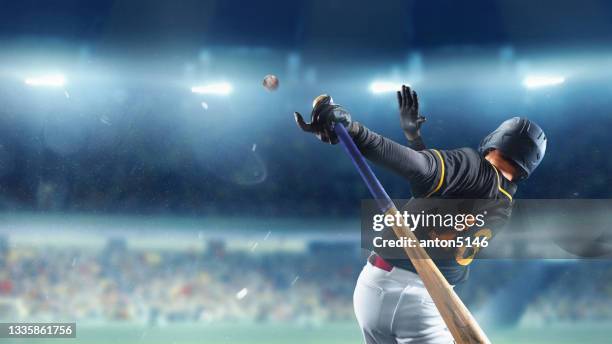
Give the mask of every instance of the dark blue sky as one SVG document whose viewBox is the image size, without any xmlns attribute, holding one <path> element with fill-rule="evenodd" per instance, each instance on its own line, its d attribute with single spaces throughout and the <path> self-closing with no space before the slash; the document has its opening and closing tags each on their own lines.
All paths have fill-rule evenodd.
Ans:
<svg viewBox="0 0 612 344">
<path fill-rule="evenodd" d="M 0 16 L 0 37 L 11 39 L 26 37 L 43 37 L 88 44 L 100 43 L 119 46 L 130 44 L 137 48 L 146 45 L 161 46 L 177 44 L 199 46 L 204 44 L 226 46 L 245 45 L 287 48 L 322 49 L 333 47 L 366 51 L 375 48 L 378 53 L 435 46 L 505 44 L 520 45 L 579 45 L 605 43 L 612 37 L 612 3 L 604 0 L 577 1 L 573 0 L 518 1 L 514 0 L 444 1 L 404 1 L 398 0 L 377 2 L 360 0 L 346 1 L 252 1 L 230 0 L 201 1 L 195 0 L 170 1 L 150 0 L 118 1 L 99 1 L 60 0 L 48 1 L 22 0 L 18 1 L 2 1 Z"/>
</svg>

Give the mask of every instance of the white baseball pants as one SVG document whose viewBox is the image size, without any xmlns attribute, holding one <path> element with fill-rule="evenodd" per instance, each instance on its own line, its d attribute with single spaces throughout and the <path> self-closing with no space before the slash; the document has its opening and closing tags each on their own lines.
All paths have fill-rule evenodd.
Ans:
<svg viewBox="0 0 612 344">
<path fill-rule="evenodd" d="M 357 281 L 353 299 L 355 313 L 367 344 L 402 344 L 406 343 L 425 344 L 449 344 L 454 343 L 453 339 L 424 285 L 422 281 L 417 274 L 410 271 L 394 267 L 390 272 L 374 266 L 368 262 L 364 267 Z"/>
</svg>

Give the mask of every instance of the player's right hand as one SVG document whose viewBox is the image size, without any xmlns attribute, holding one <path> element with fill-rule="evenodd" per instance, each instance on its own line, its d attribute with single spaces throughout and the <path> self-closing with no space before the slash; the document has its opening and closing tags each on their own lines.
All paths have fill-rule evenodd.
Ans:
<svg viewBox="0 0 612 344">
<path fill-rule="evenodd" d="M 397 92 L 400 114 L 400 123 L 405 135 L 408 140 L 412 141 L 419 137 L 420 137 L 420 129 L 422 125 L 427 119 L 419 113 L 419 108 L 418 97 L 415 91 L 411 90 L 409 86 L 402 85 L 402 90 Z"/>
<path fill-rule="evenodd" d="M 313 133 L 322 141 L 326 143 L 334 144 L 338 143 L 338 139 L 333 129 L 333 125 L 343 125 L 347 127 L 351 124 L 351 119 L 350 113 L 343 107 L 332 102 L 331 97 L 327 95 L 323 97 L 315 104 L 311 113 L 311 123 L 306 123 L 300 113 L 294 112 L 295 120 L 299 128 L 306 132 Z"/>
</svg>

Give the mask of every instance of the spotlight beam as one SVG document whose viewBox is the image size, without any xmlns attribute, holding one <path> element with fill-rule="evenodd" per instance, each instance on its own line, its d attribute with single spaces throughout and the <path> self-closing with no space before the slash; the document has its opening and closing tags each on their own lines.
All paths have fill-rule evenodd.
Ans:
<svg viewBox="0 0 612 344">
<path fill-rule="evenodd" d="M 529 89 L 545 87 L 552 86 L 556 86 L 565 83 L 565 77 L 561 76 L 542 76 L 534 75 L 532 76 L 527 76 L 523 81 L 523 86 Z"/>
<path fill-rule="evenodd" d="M 65 85 L 66 81 L 65 77 L 60 74 L 55 74 L 51 75 L 45 75 L 25 78 L 24 83 L 27 85 L 35 87 L 43 86 L 50 87 L 61 87 Z"/>
<path fill-rule="evenodd" d="M 207 94 L 226 95 L 230 94 L 233 90 L 231 84 L 224 82 L 220 83 L 204 85 L 197 85 L 192 87 L 191 90 L 192 93 L 201 94 Z"/>
<path fill-rule="evenodd" d="M 375 94 L 388 93 L 395 92 L 401 90 L 402 84 L 402 83 L 393 82 L 385 81 L 375 81 L 371 83 L 369 88 L 371 92 Z M 404 85 L 409 85 L 408 83 L 404 83 Z"/>
</svg>

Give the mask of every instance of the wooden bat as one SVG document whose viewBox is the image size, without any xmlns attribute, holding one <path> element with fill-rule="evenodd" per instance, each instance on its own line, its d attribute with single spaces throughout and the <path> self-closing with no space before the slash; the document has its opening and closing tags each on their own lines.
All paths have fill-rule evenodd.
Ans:
<svg viewBox="0 0 612 344">
<path fill-rule="evenodd" d="M 424 249 L 418 245 L 414 247 L 404 247 L 404 250 L 418 273 L 454 339 L 457 344 L 490 343 L 489 339 L 461 300 Z M 396 207 L 363 157 L 343 125 L 335 125 L 334 130 L 343 146 L 353 162 L 381 210 L 386 214 L 395 216 L 398 212 Z M 415 235 L 408 227 L 398 226 L 393 226 L 393 231 L 398 238 L 412 239 L 418 241 Z M 313 102 L 313 107 L 326 96 L 321 94 Z"/>
</svg>

